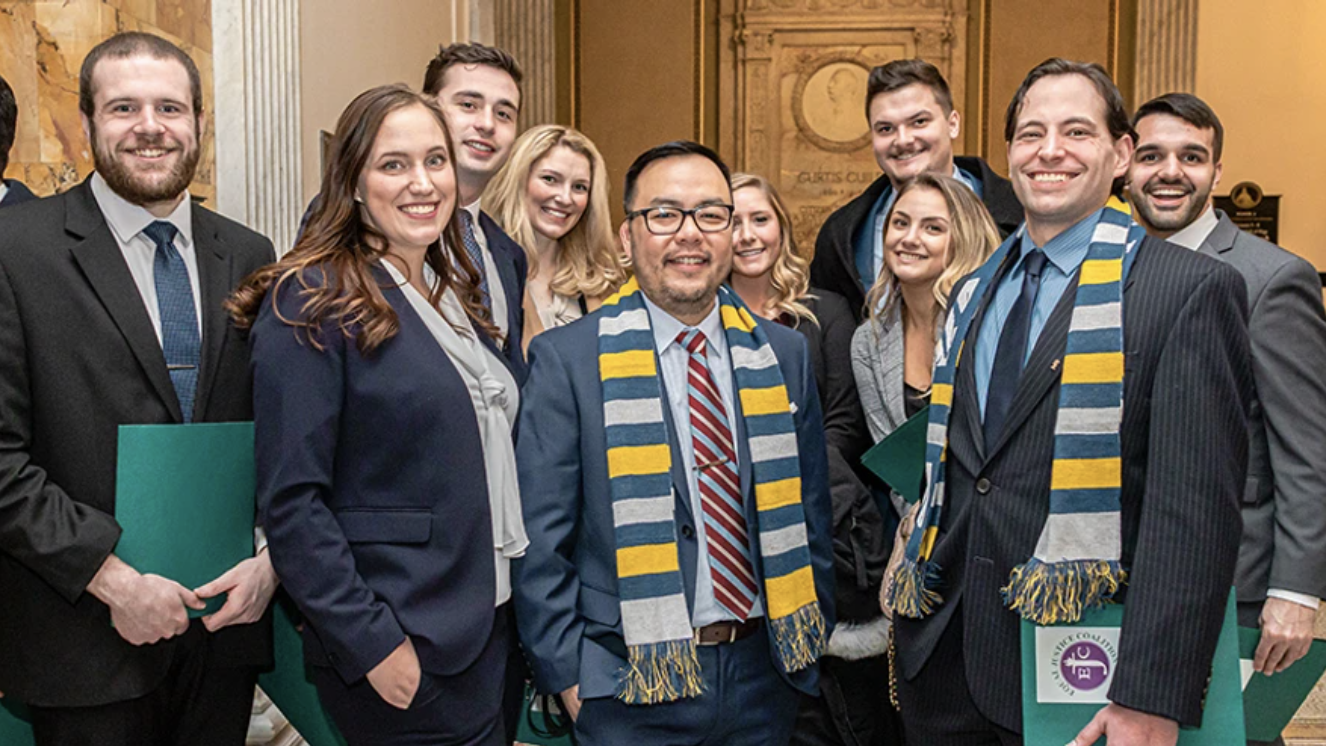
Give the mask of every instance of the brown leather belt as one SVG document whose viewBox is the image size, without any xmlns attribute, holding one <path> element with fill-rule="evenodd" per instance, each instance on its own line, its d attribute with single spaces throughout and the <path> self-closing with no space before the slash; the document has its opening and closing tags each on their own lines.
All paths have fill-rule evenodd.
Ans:
<svg viewBox="0 0 1326 746">
<path fill-rule="evenodd" d="M 763 617 L 756 617 L 743 622 L 727 621 L 714 623 L 695 630 L 695 638 L 698 645 L 709 646 L 730 643 L 746 638 L 758 631 L 762 625 Z"/>
</svg>

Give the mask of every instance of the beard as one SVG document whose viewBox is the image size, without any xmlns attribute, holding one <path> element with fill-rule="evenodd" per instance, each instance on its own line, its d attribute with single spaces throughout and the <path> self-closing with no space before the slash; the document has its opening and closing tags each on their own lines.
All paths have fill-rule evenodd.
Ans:
<svg viewBox="0 0 1326 746">
<path fill-rule="evenodd" d="M 136 172 L 127 165 L 119 153 L 102 151 L 94 124 L 90 133 L 95 168 L 113 191 L 130 203 L 141 205 L 170 201 L 186 191 L 194 176 L 201 153 L 196 140 L 192 147 L 180 151 L 168 171 Z M 139 148 L 152 146 L 170 147 L 165 138 L 137 138 L 133 144 Z"/>
<path fill-rule="evenodd" d="M 1143 186 L 1141 194 L 1132 201 L 1143 222 L 1153 229 L 1170 233 L 1178 232 L 1196 220 L 1205 210 L 1214 184 L 1202 186 L 1186 181 L 1179 185 L 1153 180 Z M 1176 211 L 1161 211 L 1153 208 L 1148 196 L 1150 189 L 1162 186 L 1190 186 L 1193 190 L 1188 196 L 1189 201 L 1183 209 Z"/>
</svg>

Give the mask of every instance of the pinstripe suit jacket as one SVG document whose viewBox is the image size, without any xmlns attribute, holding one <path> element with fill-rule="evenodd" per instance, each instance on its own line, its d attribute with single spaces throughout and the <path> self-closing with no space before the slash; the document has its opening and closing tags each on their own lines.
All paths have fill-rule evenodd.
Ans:
<svg viewBox="0 0 1326 746">
<path fill-rule="evenodd" d="M 1190 724 L 1199 723 L 1209 667 L 1234 573 L 1240 534 L 1239 502 L 1244 486 L 1248 445 L 1246 421 L 1252 386 L 1245 294 L 1240 276 L 1227 266 L 1161 240 L 1147 238 L 1141 247 L 1124 289 L 1125 389 L 1121 433 L 1123 480 L 1121 502 L 1123 561 L 1131 580 L 1121 598 L 1126 608 L 1117 669 L 1108 697 L 1115 703 Z M 925 663 L 960 604 L 966 674 L 973 700 L 986 717 L 1005 728 L 1021 732 L 1019 616 L 1005 608 L 1000 592 L 1012 568 L 1031 557 L 1046 518 L 1059 390 L 1059 371 L 1075 293 L 1075 278 L 1036 342 L 1011 406 L 1003 433 L 991 444 L 984 443 L 970 352 L 986 310 L 982 306 L 974 318 L 957 375 L 949 433 L 948 500 L 933 559 L 942 567 L 944 604 L 930 618 L 895 620 L 899 673 L 911 680 Z M 1001 279 L 1014 262 L 1008 260 L 997 276 Z"/>
</svg>

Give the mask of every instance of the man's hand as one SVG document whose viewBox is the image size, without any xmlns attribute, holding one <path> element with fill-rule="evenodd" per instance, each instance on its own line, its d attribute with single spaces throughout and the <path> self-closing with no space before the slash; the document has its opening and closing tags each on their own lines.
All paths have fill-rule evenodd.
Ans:
<svg viewBox="0 0 1326 746">
<path fill-rule="evenodd" d="M 367 678 L 370 684 L 383 700 L 397 709 L 404 710 L 409 707 L 418 691 L 422 674 L 420 664 L 412 642 L 408 637 L 397 648 L 367 674 Z"/>
<path fill-rule="evenodd" d="M 111 612 L 112 623 L 120 636 L 131 644 L 138 646 L 150 644 L 182 634 L 188 628 L 189 620 L 186 608 L 201 609 L 206 605 L 194 593 L 176 582 L 156 575 L 140 574 L 113 554 L 108 556 L 87 587 L 87 591 L 107 605 Z"/>
<path fill-rule="evenodd" d="M 1175 746 L 1178 736 L 1178 723 L 1167 718 L 1142 712 L 1111 703 L 1100 710 L 1092 720 L 1067 746 L 1090 746 L 1103 736 L 1106 740 L 1106 746 Z"/>
<path fill-rule="evenodd" d="M 1253 670 L 1269 675 L 1283 671 L 1306 654 L 1313 639 L 1316 610 L 1288 600 L 1268 596 L 1260 616 L 1262 635 L 1254 656 Z"/>
<path fill-rule="evenodd" d="M 577 720 L 581 709 L 582 702 L 578 695 L 578 684 L 572 686 L 560 693 L 560 696 L 563 708 L 571 718 L 573 722 Z"/>
<path fill-rule="evenodd" d="M 268 552 L 264 549 L 258 556 L 243 561 L 219 577 L 194 591 L 198 598 L 205 599 L 228 593 L 226 601 L 219 611 L 202 618 L 208 631 L 214 632 L 227 626 L 254 623 L 262 617 L 274 593 L 278 583 Z"/>
</svg>

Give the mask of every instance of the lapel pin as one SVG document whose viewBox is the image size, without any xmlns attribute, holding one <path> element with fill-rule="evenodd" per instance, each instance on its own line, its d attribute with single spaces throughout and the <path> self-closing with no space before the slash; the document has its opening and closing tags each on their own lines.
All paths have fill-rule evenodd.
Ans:
<svg viewBox="0 0 1326 746">
<path fill-rule="evenodd" d="M 1057 371 L 1059 368 L 1062 359 L 1055 359 L 1050 366 L 1052 371 Z"/>
</svg>

